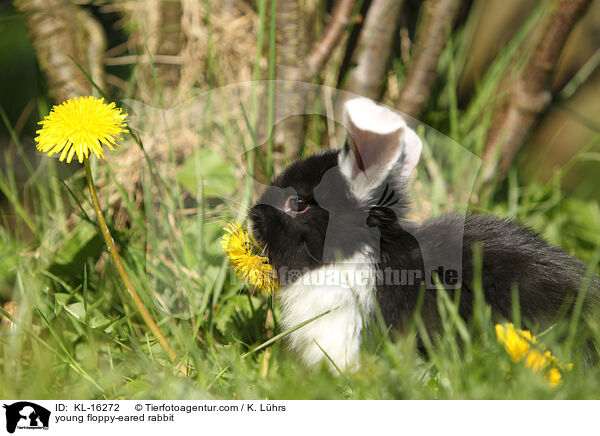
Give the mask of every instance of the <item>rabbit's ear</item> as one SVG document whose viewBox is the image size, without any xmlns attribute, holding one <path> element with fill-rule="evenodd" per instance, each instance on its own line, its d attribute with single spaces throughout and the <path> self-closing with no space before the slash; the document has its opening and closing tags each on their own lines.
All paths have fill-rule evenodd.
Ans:
<svg viewBox="0 0 600 436">
<path fill-rule="evenodd" d="M 344 120 L 348 133 L 347 141 L 339 156 L 339 164 L 342 174 L 349 182 L 354 195 L 360 199 L 366 198 L 390 175 L 403 179 L 407 179 L 418 162 L 422 148 L 421 140 L 413 130 L 408 127 L 402 117 L 386 107 L 378 105 L 369 99 L 363 97 L 347 101 L 344 106 Z"/>
</svg>

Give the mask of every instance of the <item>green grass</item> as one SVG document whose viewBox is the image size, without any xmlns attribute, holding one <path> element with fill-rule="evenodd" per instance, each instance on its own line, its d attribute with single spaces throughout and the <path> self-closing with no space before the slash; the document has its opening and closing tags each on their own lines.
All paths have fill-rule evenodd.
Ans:
<svg viewBox="0 0 600 436">
<path fill-rule="evenodd" d="M 218 242 L 224 221 L 241 217 L 251 201 L 254 137 L 249 130 L 257 115 L 251 110 L 240 125 L 207 118 L 199 128 L 206 143 L 218 142 L 214 148 L 199 148 L 183 167 L 159 175 L 150 171 L 143 179 L 144 193 L 155 193 L 143 210 L 138 210 L 125 193 L 124 187 L 116 186 L 132 222 L 127 230 L 115 229 L 112 216 L 106 217 L 130 274 L 158 324 L 190 370 L 189 377 L 180 377 L 135 311 L 97 230 L 81 171 L 69 175 L 58 162 L 38 155 L 27 175 L 27 183 L 18 183 L 10 163 L 0 171 L 0 189 L 6 198 L 0 224 L 0 297 L 20 304 L 13 328 L 0 330 L 0 398 L 49 398 L 298 399 L 381 399 L 598 398 L 600 390 L 600 365 L 584 365 L 581 345 L 587 337 L 600 338 L 599 319 L 558 319 L 550 331 L 533 333 L 563 362 L 574 362 L 574 370 L 564 374 L 564 383 L 551 389 L 542 376 L 517 365 L 512 365 L 504 349 L 497 342 L 487 306 L 478 303 L 472 324 L 457 318 L 456 305 L 441 291 L 437 301 L 444 328 L 437 337 L 422 336 L 428 353 L 419 353 L 414 342 L 425 327 L 417 315 L 411 331 L 400 337 L 375 320 L 362 348 L 360 372 L 337 375 L 325 368 L 308 370 L 284 347 L 285 335 L 278 327 L 278 309 L 271 299 L 249 292 L 231 274 Z M 465 42 L 459 33 L 443 54 L 439 72 L 440 80 L 423 120 L 453 138 L 454 143 L 432 130 L 421 130 L 425 146 L 419 177 L 419 196 L 428 199 L 431 215 L 456 208 L 518 218 L 544 235 L 551 242 L 569 250 L 597 271 L 600 242 L 600 211 L 598 203 L 564 193 L 560 182 L 571 166 L 563 167 L 550 182 L 523 184 L 515 168 L 503 188 L 469 205 L 468 200 L 485 137 L 499 76 L 515 55 L 518 43 L 528 32 L 529 22 L 494 62 L 468 107 L 459 109 L 454 90 L 463 65 Z M 308 123 L 306 138 L 322 138 L 327 130 L 326 120 L 314 116 Z M 247 152 L 248 176 L 239 181 L 234 163 L 226 157 Z M 264 2 L 260 2 L 261 37 L 270 42 Z M 182 213 L 183 197 L 196 209 L 191 213 Z M 576 159 L 593 161 L 594 155 L 583 150 Z M 216 64 L 210 75 L 218 80 L 219 68 Z"/>
</svg>

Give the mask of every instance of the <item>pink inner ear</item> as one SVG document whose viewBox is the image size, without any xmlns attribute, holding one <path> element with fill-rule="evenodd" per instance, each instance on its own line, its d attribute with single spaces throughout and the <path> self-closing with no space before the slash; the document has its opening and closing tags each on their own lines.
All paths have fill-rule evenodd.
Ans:
<svg viewBox="0 0 600 436">
<path fill-rule="evenodd" d="M 355 179 L 360 172 L 372 173 L 387 167 L 389 163 L 394 162 L 398 157 L 400 151 L 402 128 L 400 127 L 393 131 L 383 134 L 367 130 L 360 129 L 355 126 L 352 126 L 349 133 L 348 143 L 354 154 L 354 163 L 352 173 L 352 178 Z"/>
<path fill-rule="evenodd" d="M 345 103 L 345 122 L 348 132 L 348 147 L 353 152 L 340 154 L 340 165 L 343 175 L 351 182 L 351 188 L 356 198 L 363 198 L 389 175 L 391 171 L 396 171 L 400 177 L 408 177 L 418 161 L 422 147 L 420 139 L 406 124 L 403 118 L 393 111 L 366 98 L 356 98 Z"/>
<path fill-rule="evenodd" d="M 365 170 L 364 161 L 363 163 L 362 157 L 355 142 L 349 134 L 347 141 L 350 149 L 354 156 L 354 163 L 352 167 L 351 177 L 353 180 L 357 177 L 360 172 L 364 172 Z"/>
<path fill-rule="evenodd" d="M 354 181 L 360 172 L 364 172 L 367 178 L 378 178 L 378 173 L 384 170 L 399 157 L 401 150 L 401 136 L 407 125 L 401 117 L 384 106 L 379 105 L 367 98 L 358 98 L 345 102 L 345 118 L 348 131 L 348 145 L 355 155 L 351 167 L 350 176 Z"/>
</svg>

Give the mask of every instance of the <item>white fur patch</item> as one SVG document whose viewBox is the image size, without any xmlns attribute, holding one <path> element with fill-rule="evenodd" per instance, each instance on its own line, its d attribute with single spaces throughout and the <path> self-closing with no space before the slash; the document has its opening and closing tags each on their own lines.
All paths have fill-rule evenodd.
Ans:
<svg viewBox="0 0 600 436">
<path fill-rule="evenodd" d="M 377 134 L 384 135 L 394 132 L 398 130 L 402 130 L 407 127 L 406 122 L 397 114 L 384 106 L 379 105 L 372 100 L 364 97 L 350 100 L 345 103 L 345 113 L 349 121 L 361 130 L 370 131 Z"/>
<path fill-rule="evenodd" d="M 353 170 L 354 162 L 356 159 L 353 151 L 349 151 L 347 156 L 342 153 L 338 154 L 338 164 L 341 173 L 349 183 L 350 190 L 354 198 L 362 202 L 371 195 L 371 191 L 377 187 L 376 184 L 370 182 L 365 172 L 361 172 L 355 176 L 353 176 Z"/>
<path fill-rule="evenodd" d="M 415 168 L 419 161 L 423 145 L 421 140 L 414 130 L 407 128 L 404 132 L 402 139 L 403 147 L 403 155 L 400 175 L 404 178 L 408 178 L 413 170 Z"/>
<path fill-rule="evenodd" d="M 312 366 L 324 360 L 331 364 L 325 352 L 339 369 L 354 371 L 359 368 L 359 356 L 363 329 L 367 320 L 372 314 L 374 302 L 375 266 L 364 254 L 358 254 L 342 263 L 330 264 L 303 274 L 291 284 L 280 290 L 279 295 L 282 307 L 282 323 L 285 328 L 290 328 L 330 310 L 328 314 L 322 316 L 291 333 L 288 337 L 291 348 L 296 351 L 308 366 Z"/>
</svg>

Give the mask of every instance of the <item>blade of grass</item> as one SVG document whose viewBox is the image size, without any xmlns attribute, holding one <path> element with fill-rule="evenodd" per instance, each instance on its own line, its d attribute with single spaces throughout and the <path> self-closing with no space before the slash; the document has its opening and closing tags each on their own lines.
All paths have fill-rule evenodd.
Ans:
<svg viewBox="0 0 600 436">
<path fill-rule="evenodd" d="M 29 177 L 32 177 L 34 173 L 33 167 L 23 148 L 19 138 L 15 131 L 6 114 L 1 104 L 0 106 L 0 115 L 6 128 L 15 144 L 16 144 L 17 150 L 28 172 Z"/>
<path fill-rule="evenodd" d="M 0 169 L 0 191 L 5 195 L 8 200 L 13 206 L 17 215 L 22 219 L 37 239 L 39 239 L 39 227 L 29 215 L 24 208 L 18 198 L 17 194 L 11 190 L 7 184 L 3 174 Z"/>
<path fill-rule="evenodd" d="M 249 356 L 269 346 L 287 336 L 295 331 L 316 320 L 334 311 L 338 307 L 331 309 L 324 312 L 298 324 L 276 335 L 270 339 L 264 342 L 250 351 L 242 355 L 242 360 Z"/>
</svg>

